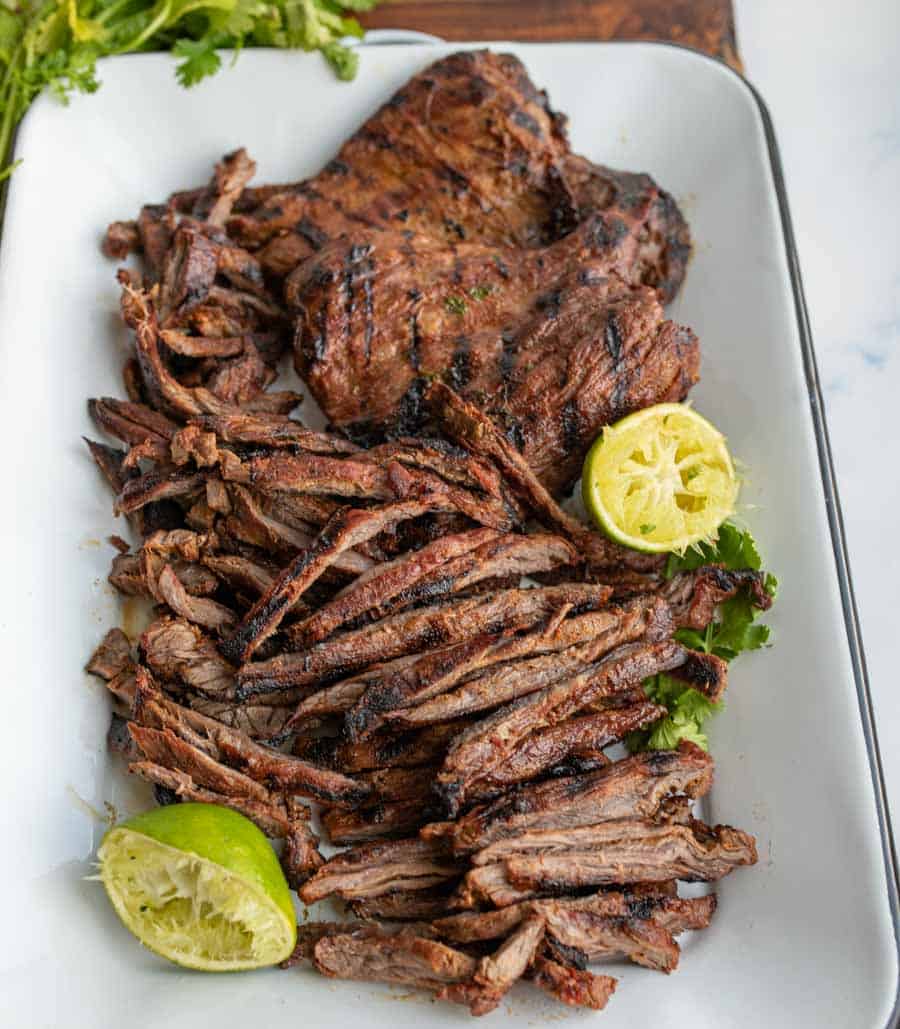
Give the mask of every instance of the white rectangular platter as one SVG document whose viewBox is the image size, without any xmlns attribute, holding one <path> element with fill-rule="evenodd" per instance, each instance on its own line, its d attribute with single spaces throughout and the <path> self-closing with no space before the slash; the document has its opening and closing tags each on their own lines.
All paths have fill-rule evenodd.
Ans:
<svg viewBox="0 0 900 1029">
<path fill-rule="evenodd" d="M 337 83 L 317 55 L 250 50 L 217 78 L 187 93 L 176 85 L 169 57 L 150 54 L 104 61 L 102 91 L 65 107 L 42 97 L 22 126 L 0 250 L 0 420 L 7 453 L 0 527 L 6 575 L 0 611 L 5 658 L 0 773 L 4 794 L 0 827 L 0 1025 L 162 1029 L 364 1025 L 372 1029 L 462 1025 L 465 1011 L 376 986 L 331 982 L 304 971 L 215 976 L 184 973 L 144 952 L 115 920 L 98 883 L 85 880 L 103 824 L 90 812 L 111 801 L 121 813 L 148 801 L 104 750 L 109 706 L 102 686 L 80 670 L 100 635 L 122 617 L 107 581 L 112 502 L 79 437 L 93 434 L 85 398 L 120 393 L 119 371 L 127 340 L 118 315 L 114 267 L 98 251 L 104 226 L 179 188 L 205 182 L 217 157 L 242 144 L 259 163 L 258 182 L 293 181 L 316 171 L 365 117 L 410 76 L 450 48 L 378 46 L 363 48 L 359 77 L 351 84 Z M 741 658 L 733 668 L 726 709 L 711 727 L 717 771 L 710 815 L 756 833 L 761 863 L 722 882 L 713 927 L 687 942 L 680 969 L 671 977 L 632 966 L 616 967 L 620 988 L 603 1015 L 553 1007 L 523 987 L 490 1020 L 517 1029 L 556 1019 L 660 1029 L 747 1026 L 869 1029 L 892 1023 L 897 987 L 896 890 L 863 672 L 812 358 L 774 146 L 765 111 L 747 84 L 723 65 L 683 49 L 646 44 L 510 45 L 569 120 L 574 149 L 599 162 L 649 172 L 681 201 L 697 242 L 686 285 L 670 313 L 702 338 L 702 382 L 692 396 L 697 407 L 723 429 L 748 471 L 742 511 L 782 589 L 771 617 L 776 646 Z"/>
</svg>

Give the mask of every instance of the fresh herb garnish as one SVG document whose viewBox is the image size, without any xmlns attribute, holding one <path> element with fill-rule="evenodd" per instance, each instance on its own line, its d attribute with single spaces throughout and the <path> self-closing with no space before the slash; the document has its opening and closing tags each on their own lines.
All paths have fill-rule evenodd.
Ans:
<svg viewBox="0 0 900 1029">
<path fill-rule="evenodd" d="M 45 89 L 65 103 L 72 92 L 92 93 L 97 90 L 96 61 L 101 56 L 168 49 L 180 59 L 175 72 L 181 85 L 192 86 L 219 70 L 222 62 L 217 50 L 232 50 L 236 56 L 245 45 L 319 50 L 341 80 L 353 79 L 358 67 L 358 55 L 339 41 L 348 36 L 360 37 L 364 32 L 356 20 L 345 13 L 369 10 L 376 4 L 374 0 L 109 0 L 0 0 L 0 169 L 6 165 L 13 132 L 34 98 Z M 12 170 L 6 167 L 0 179 Z"/>
<path fill-rule="evenodd" d="M 445 298 L 445 306 L 448 312 L 459 315 L 463 315 L 467 309 L 466 301 L 462 297 L 453 295 Z"/>
<path fill-rule="evenodd" d="M 722 703 L 715 704 L 696 690 L 665 674 L 660 674 L 644 682 L 644 690 L 648 697 L 668 708 L 667 716 L 646 729 L 630 734 L 626 742 L 631 751 L 674 748 L 681 739 L 691 740 L 707 750 L 708 741 L 703 729 L 707 719 L 724 708 Z M 770 627 L 755 621 L 758 614 L 746 589 L 720 606 L 718 617 L 705 630 L 679 629 L 674 636 L 690 648 L 731 661 L 742 652 L 759 649 L 769 641 Z M 759 571 L 762 562 L 752 534 L 726 522 L 720 527 L 717 542 L 700 544 L 683 555 L 670 554 L 665 572 L 667 578 L 684 571 L 692 571 L 709 564 L 719 564 L 730 570 L 748 569 Z M 767 574 L 764 585 L 767 593 L 774 598 L 777 591 L 777 579 Z"/>
<path fill-rule="evenodd" d="M 651 523 L 645 523 L 640 525 L 639 530 L 642 535 L 647 535 L 651 533 L 656 529 L 656 525 Z"/>
<path fill-rule="evenodd" d="M 479 302 L 485 299 L 494 292 L 495 287 L 491 284 L 481 284 L 469 289 L 468 292 L 470 297 Z"/>
</svg>

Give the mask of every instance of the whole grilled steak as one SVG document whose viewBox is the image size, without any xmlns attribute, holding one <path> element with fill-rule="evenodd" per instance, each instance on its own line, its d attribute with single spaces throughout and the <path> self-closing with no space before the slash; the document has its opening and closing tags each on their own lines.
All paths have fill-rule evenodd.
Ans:
<svg viewBox="0 0 900 1029">
<path fill-rule="evenodd" d="M 652 403 L 682 400 L 698 377 L 699 349 L 695 334 L 665 319 L 656 290 L 642 284 L 641 241 L 644 224 L 639 212 L 629 220 L 597 213 L 564 238 L 543 248 L 501 248 L 480 243 L 449 243 L 383 231 L 336 240 L 293 272 L 286 285 L 287 302 L 296 313 L 295 364 L 330 420 L 361 440 L 383 427 L 406 433 L 420 431 L 426 419 L 423 400 L 426 383 L 437 376 L 491 414 L 552 493 L 564 488 L 577 478 L 585 451 L 602 426 Z"/>
<path fill-rule="evenodd" d="M 227 225 L 228 235 L 258 256 L 267 273 L 282 277 L 329 240 L 373 228 L 412 231 L 444 243 L 472 240 L 496 246 L 535 247 L 561 237 L 590 214 L 602 209 L 627 220 L 636 209 L 644 212 L 639 262 L 642 279 L 669 299 L 679 287 L 689 251 L 688 229 L 675 203 L 647 176 L 611 171 L 570 153 L 564 118 L 551 110 L 545 93 L 536 89 L 517 57 L 485 51 L 469 51 L 448 55 L 412 78 L 343 145 L 335 158 L 315 177 L 286 187 L 245 191 Z"/>
</svg>

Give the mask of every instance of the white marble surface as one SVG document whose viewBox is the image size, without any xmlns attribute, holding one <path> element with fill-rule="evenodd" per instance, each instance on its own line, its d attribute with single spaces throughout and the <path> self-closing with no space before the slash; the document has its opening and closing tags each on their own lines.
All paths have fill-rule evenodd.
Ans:
<svg viewBox="0 0 900 1029">
<path fill-rule="evenodd" d="M 896 0 L 790 0 L 736 0 L 739 42 L 747 73 L 765 98 L 775 123 L 784 166 L 826 406 L 894 826 L 900 826 L 900 668 L 892 647 L 898 638 L 900 550 L 895 538 L 900 510 L 900 3 Z"/>
</svg>

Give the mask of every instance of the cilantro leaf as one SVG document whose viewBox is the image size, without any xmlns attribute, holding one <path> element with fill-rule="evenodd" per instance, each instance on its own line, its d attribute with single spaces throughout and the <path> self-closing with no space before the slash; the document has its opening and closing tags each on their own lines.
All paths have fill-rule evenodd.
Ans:
<svg viewBox="0 0 900 1029">
<path fill-rule="evenodd" d="M 328 63 L 342 81 L 352 79 L 358 71 L 359 56 L 340 42 L 347 37 L 362 37 L 363 29 L 348 12 L 366 11 L 375 6 L 375 0 L 0 0 L 0 182 L 11 169 L 5 167 L 14 130 L 33 99 L 45 89 L 64 102 L 73 91 L 92 93 L 99 85 L 95 72 L 96 60 L 104 55 L 170 49 L 179 59 L 175 76 L 183 86 L 192 86 L 221 69 L 222 61 L 216 50 L 231 49 L 236 56 L 245 45 L 288 47 L 322 51 Z"/>
<path fill-rule="evenodd" d="M 711 543 L 702 542 L 688 549 L 684 555 L 669 554 L 665 572 L 666 579 L 680 572 L 695 570 L 707 564 L 719 564 L 731 570 L 745 569 L 760 570 L 761 560 L 755 541 L 749 531 L 742 531 L 732 523 L 726 522 L 719 527 L 717 540 Z"/>
<path fill-rule="evenodd" d="M 172 49 L 174 55 L 184 59 L 176 66 L 176 76 L 181 85 L 188 87 L 195 85 L 207 76 L 215 74 L 221 68 L 221 59 L 216 51 L 215 42 L 207 38 L 194 40 L 184 38 L 177 40 Z"/>
<path fill-rule="evenodd" d="M 662 673 L 644 682 L 644 689 L 649 699 L 668 708 L 668 714 L 646 729 L 631 733 L 625 742 L 632 752 L 649 749 L 674 749 L 682 739 L 691 740 L 706 750 L 708 746 L 708 739 L 702 728 L 706 721 L 725 707 L 722 703 L 715 704 L 701 693 L 668 675 Z"/>
<path fill-rule="evenodd" d="M 708 742 L 704 727 L 709 718 L 724 707 L 721 703 L 715 704 L 697 691 L 668 675 L 660 674 L 646 681 L 643 688 L 649 699 L 666 707 L 668 715 L 646 729 L 629 735 L 626 743 L 632 751 L 647 749 L 670 749 L 683 739 L 691 740 L 707 750 Z M 675 638 L 689 648 L 731 661 L 741 653 L 762 648 L 770 639 L 770 628 L 756 621 L 758 613 L 747 590 L 741 590 L 738 594 L 719 606 L 717 617 L 703 630 L 683 628 L 675 632 Z M 763 563 L 751 533 L 728 523 L 721 525 L 716 543 L 703 543 L 683 555 L 669 554 L 665 575 L 669 577 L 681 572 L 694 570 L 708 564 L 717 564 L 731 570 L 749 569 L 758 571 Z M 767 573 L 764 585 L 766 592 L 774 598 L 777 592 L 777 579 Z"/>
<path fill-rule="evenodd" d="M 322 52 L 325 58 L 337 74 L 338 78 L 344 81 L 349 81 L 355 78 L 359 63 L 359 57 L 356 51 L 336 42 L 331 42 L 322 47 Z"/>
</svg>

